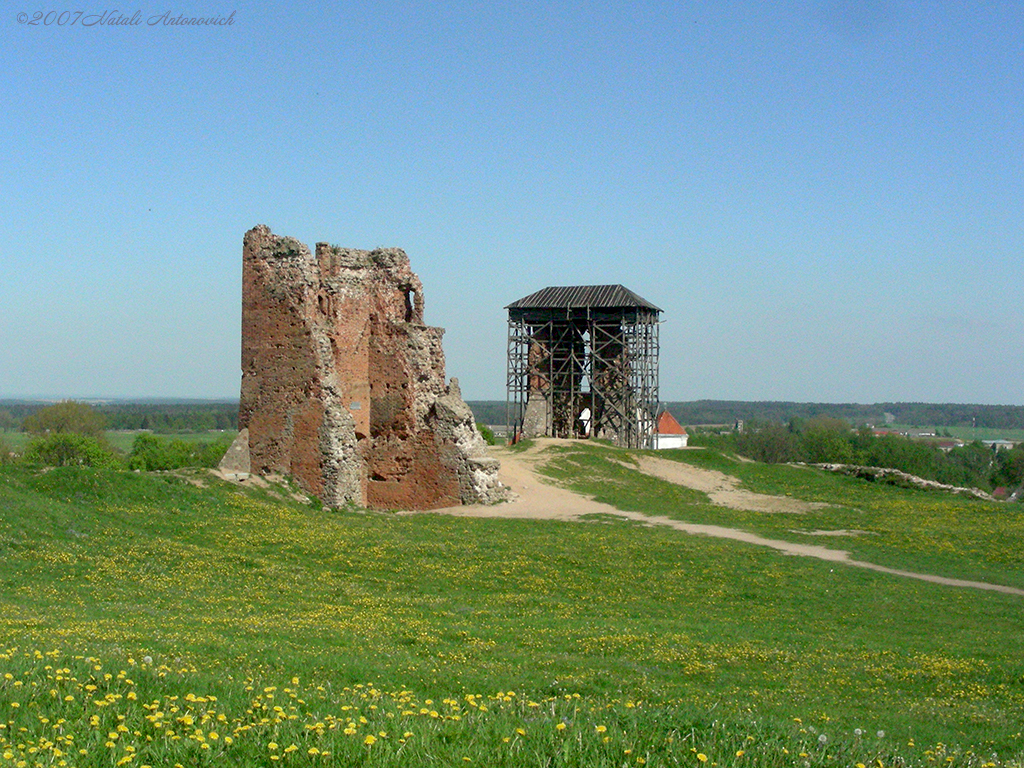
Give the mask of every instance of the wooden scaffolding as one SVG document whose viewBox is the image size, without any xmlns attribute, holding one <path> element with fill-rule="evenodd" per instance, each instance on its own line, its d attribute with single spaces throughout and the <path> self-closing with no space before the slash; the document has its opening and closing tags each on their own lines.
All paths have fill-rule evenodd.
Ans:
<svg viewBox="0 0 1024 768">
<path fill-rule="evenodd" d="M 661 309 L 620 285 L 548 287 L 508 305 L 508 342 L 506 419 L 510 437 L 580 437 L 593 436 L 606 438 L 623 447 L 651 448 L 658 407 L 658 328 Z"/>
</svg>

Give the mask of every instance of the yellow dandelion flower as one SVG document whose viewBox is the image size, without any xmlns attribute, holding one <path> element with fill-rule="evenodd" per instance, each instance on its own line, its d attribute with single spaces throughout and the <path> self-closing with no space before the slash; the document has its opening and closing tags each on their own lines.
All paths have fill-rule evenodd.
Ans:
<svg viewBox="0 0 1024 768">
<path fill-rule="evenodd" d="M 368 746 L 372 746 L 377 740 L 375 736 L 369 733 L 364 740 L 364 744 Z"/>
<path fill-rule="evenodd" d="M 699 760 L 702 764 L 703 763 L 707 762 L 708 758 L 706 754 L 702 753 L 698 753 L 697 756 L 698 762 Z"/>
<path fill-rule="evenodd" d="M 564 722 L 560 722 L 556 724 L 555 729 L 558 731 L 563 731 L 566 729 L 566 725 Z"/>
<path fill-rule="evenodd" d="M 606 726 L 602 725 L 597 725 L 599 726 L 595 726 L 595 730 L 598 734 L 602 734 L 606 732 L 607 730 Z"/>
</svg>

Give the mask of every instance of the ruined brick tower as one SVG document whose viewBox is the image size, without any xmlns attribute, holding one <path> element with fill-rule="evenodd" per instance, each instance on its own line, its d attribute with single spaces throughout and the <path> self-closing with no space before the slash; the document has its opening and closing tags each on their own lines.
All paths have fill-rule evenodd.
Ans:
<svg viewBox="0 0 1024 768">
<path fill-rule="evenodd" d="M 423 325 L 423 288 L 402 249 L 356 250 L 317 243 L 315 257 L 299 240 L 276 236 L 262 224 L 245 233 L 243 249 L 242 374 L 239 428 L 248 429 L 251 472 L 288 474 L 331 507 L 350 502 L 373 508 L 424 509 L 501 499 L 504 490 L 497 480 L 498 461 L 489 458 L 455 379 L 446 387 L 441 328 Z"/>
</svg>

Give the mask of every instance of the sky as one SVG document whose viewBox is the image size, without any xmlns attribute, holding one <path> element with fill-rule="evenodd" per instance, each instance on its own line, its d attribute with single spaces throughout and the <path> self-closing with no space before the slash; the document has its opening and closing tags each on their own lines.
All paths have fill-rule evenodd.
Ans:
<svg viewBox="0 0 1024 768">
<path fill-rule="evenodd" d="M 0 397 L 124 397 L 237 398 L 240 381 L 241 249 L 244 232 L 262 222 L 278 234 L 356 248 L 401 247 L 424 283 L 427 323 L 444 327 L 448 375 L 459 377 L 465 399 L 505 399 L 506 304 L 549 285 L 622 284 L 662 308 L 660 390 L 663 401 L 708 399 L 861 402 L 906 401 L 1024 405 L 1024 5 L 1014 0 L 780 0 L 776 2 L 341 2 L 322 8 L 287 2 L 102 3 L 80 5 L 5 3 L 0 25 Z M 166 23 L 180 16 L 231 22 L 202 26 Z"/>
</svg>

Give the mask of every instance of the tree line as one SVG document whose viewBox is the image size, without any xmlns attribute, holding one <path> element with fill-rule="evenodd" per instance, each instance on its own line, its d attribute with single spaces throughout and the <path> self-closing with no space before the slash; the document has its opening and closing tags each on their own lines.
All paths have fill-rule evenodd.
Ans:
<svg viewBox="0 0 1024 768">
<path fill-rule="evenodd" d="M 147 430 L 164 434 L 201 432 L 213 430 L 238 430 L 238 401 L 217 402 L 171 402 L 149 403 L 111 402 L 90 404 L 92 411 L 103 420 L 106 430 Z M 41 410 L 53 406 L 47 403 L 12 401 L 0 404 L 0 431 L 33 431 L 24 424 Z"/>
<path fill-rule="evenodd" d="M 903 425 L 1008 429 L 1024 429 L 1024 406 L 910 403 L 841 404 L 776 401 L 732 401 L 701 400 L 663 403 L 664 407 L 683 425 L 716 424 L 733 425 L 737 421 L 781 422 L 827 416 L 843 419 L 853 424 L 885 424 L 887 419 Z M 238 401 L 217 402 L 170 402 L 148 403 L 113 402 L 94 404 L 94 409 L 105 417 L 108 430 L 149 430 L 164 434 L 238 429 Z M 15 431 L 21 429 L 23 418 L 48 405 L 40 402 L 0 401 L 0 431 Z M 468 401 L 477 422 L 500 425 L 505 423 L 505 401 Z"/>
<path fill-rule="evenodd" d="M 805 419 L 826 416 L 843 419 L 853 424 L 867 424 L 882 425 L 889 421 L 905 425 L 945 427 L 969 427 L 1003 429 L 1024 429 L 1024 406 L 1002 405 L 939 404 L 904 402 L 888 402 L 869 404 L 804 403 L 784 401 L 734 401 L 701 400 L 697 401 L 667 402 L 661 404 L 683 425 L 722 424 L 734 425 L 737 420 L 787 423 L 793 418 Z M 468 401 L 477 421 L 488 424 L 505 424 L 505 401 Z"/>
<path fill-rule="evenodd" d="M 906 425 L 946 427 L 971 427 L 1001 429 L 1024 429 L 1024 406 L 1006 405 L 939 404 L 904 402 L 887 402 L 872 404 L 803 403 L 782 401 L 729 401 L 701 400 L 686 402 L 671 402 L 663 404 L 681 424 L 734 424 L 737 420 L 787 423 L 792 419 L 811 419 L 822 415 L 842 419 L 854 424 L 867 424 L 882 425 L 889 421 Z"/>
<path fill-rule="evenodd" d="M 715 432 L 697 432 L 691 437 L 690 445 L 705 445 L 732 451 L 754 460 L 769 463 L 796 462 L 850 464 L 896 469 L 923 478 L 951 485 L 977 488 L 988 491 L 1002 487 L 1011 492 L 1024 485 L 1024 446 L 1009 450 L 996 450 L 978 441 L 944 451 L 932 442 L 891 435 L 876 436 L 870 428 L 865 427 L 855 430 L 844 420 L 826 416 L 817 416 L 807 420 L 796 418 L 787 423 L 751 420 L 745 423 L 742 431 L 723 434 Z"/>
</svg>

